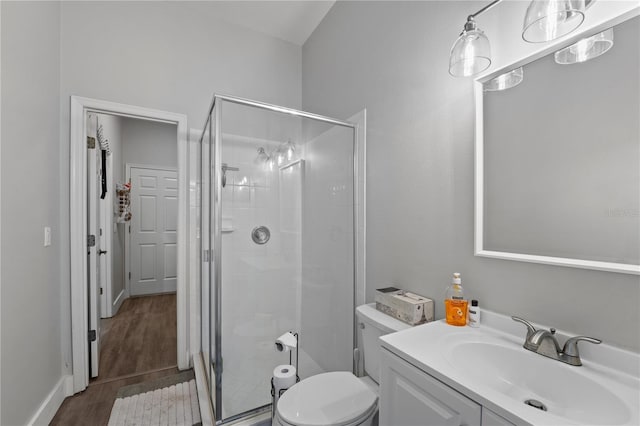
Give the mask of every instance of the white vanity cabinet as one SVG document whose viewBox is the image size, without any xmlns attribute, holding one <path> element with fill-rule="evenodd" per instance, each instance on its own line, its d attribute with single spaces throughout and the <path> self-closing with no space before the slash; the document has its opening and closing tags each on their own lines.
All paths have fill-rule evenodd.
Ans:
<svg viewBox="0 0 640 426">
<path fill-rule="evenodd" d="M 481 405 L 385 349 L 381 349 L 380 405 L 379 410 L 379 426 L 459 426 L 464 425 L 503 426 L 514 425 L 505 419 L 485 408 Z"/>
<path fill-rule="evenodd" d="M 379 426 L 403 426 L 436 425 L 441 426 L 480 425 L 482 416 L 482 406 L 393 354 L 385 349 L 381 349 L 380 407 L 379 412 Z"/>
<path fill-rule="evenodd" d="M 490 410 L 483 406 L 482 411 L 482 418 L 481 422 L 482 426 L 513 426 L 514 424 Z"/>
</svg>

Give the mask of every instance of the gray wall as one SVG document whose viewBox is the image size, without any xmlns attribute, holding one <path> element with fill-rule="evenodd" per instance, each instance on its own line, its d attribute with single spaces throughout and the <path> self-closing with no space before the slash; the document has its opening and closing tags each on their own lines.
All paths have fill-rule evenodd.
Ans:
<svg viewBox="0 0 640 426">
<path fill-rule="evenodd" d="M 130 118 L 124 118 L 122 131 L 123 143 L 123 152 L 122 163 L 123 171 L 127 163 L 131 163 L 156 166 L 177 167 L 177 126 L 173 124 L 162 123 Z"/>
<path fill-rule="evenodd" d="M 25 3 L 1 2 L 1 66 L 2 154 L 1 165 L 2 222 L 1 317 L 1 387 L 2 425 L 24 424 L 32 417 L 36 409 L 60 379 L 62 367 L 60 332 L 60 303 L 62 296 L 59 274 L 61 256 L 58 145 L 60 107 L 59 98 L 59 29 L 60 7 L 57 3 Z M 52 246 L 43 248 L 43 229 L 46 225 L 52 227 Z"/>
<path fill-rule="evenodd" d="M 217 20 L 210 3 L 203 2 L 63 2 L 61 8 L 60 61 L 61 68 L 60 83 L 61 122 L 59 151 L 61 192 L 59 201 L 62 260 L 60 279 L 62 283 L 62 347 L 64 361 L 70 365 L 71 354 L 70 317 L 70 281 L 68 228 L 69 202 L 68 186 L 69 178 L 69 99 L 72 94 L 187 114 L 190 128 L 200 128 L 203 124 L 213 92 L 227 93 L 292 107 L 301 107 L 300 76 L 301 50 L 299 46 Z"/>
<path fill-rule="evenodd" d="M 479 299 L 484 308 L 507 314 L 514 314 L 575 333 L 599 337 L 610 343 L 636 350 L 640 350 L 639 281 L 636 276 L 473 257 L 473 186 L 474 118 L 472 81 L 451 78 L 447 72 L 449 51 L 467 15 L 479 8 L 475 2 L 338 2 L 302 48 L 303 109 L 338 117 L 347 117 L 367 107 L 367 300 L 372 301 L 374 289 L 391 283 L 433 298 L 436 302 L 436 316 L 442 319 L 444 290 L 454 271 L 462 273 L 463 283 L 470 297 Z"/>
</svg>

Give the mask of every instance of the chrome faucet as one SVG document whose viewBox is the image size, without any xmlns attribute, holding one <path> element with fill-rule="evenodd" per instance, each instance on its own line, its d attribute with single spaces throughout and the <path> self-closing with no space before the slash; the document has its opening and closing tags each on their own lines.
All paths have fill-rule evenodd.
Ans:
<svg viewBox="0 0 640 426">
<path fill-rule="evenodd" d="M 578 341 L 584 341 L 597 344 L 603 342 L 599 339 L 585 336 L 576 336 L 568 339 L 561 350 L 555 335 L 556 330 L 552 327 L 550 330 L 536 329 L 530 322 L 518 317 L 512 316 L 512 319 L 523 324 L 527 327 L 527 333 L 523 347 L 526 349 L 536 353 L 574 366 L 581 366 L 582 364 L 579 354 L 578 347 Z"/>
</svg>

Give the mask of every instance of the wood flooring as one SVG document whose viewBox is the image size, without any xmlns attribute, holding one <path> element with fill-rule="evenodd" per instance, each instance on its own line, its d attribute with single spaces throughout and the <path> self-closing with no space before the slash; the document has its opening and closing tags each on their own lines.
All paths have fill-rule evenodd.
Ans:
<svg viewBox="0 0 640 426">
<path fill-rule="evenodd" d="M 177 373 L 176 294 L 159 295 L 130 298 L 124 301 L 117 315 L 102 322 L 99 376 L 91 380 L 88 388 L 82 393 L 66 398 L 50 425 L 106 425 L 117 393 L 120 387 L 155 379 Z"/>
<path fill-rule="evenodd" d="M 124 301 L 117 315 L 109 319 L 103 320 L 101 336 L 101 345 L 98 377 L 92 381 L 103 381 L 111 378 L 138 373 L 142 373 L 166 367 L 177 365 L 176 294 L 150 296 L 130 298 Z"/>
</svg>

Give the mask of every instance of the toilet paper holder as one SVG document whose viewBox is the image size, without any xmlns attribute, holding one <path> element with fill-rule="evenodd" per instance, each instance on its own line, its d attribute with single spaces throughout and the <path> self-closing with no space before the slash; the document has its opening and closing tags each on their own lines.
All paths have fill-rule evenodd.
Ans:
<svg viewBox="0 0 640 426">
<path fill-rule="evenodd" d="M 292 365 L 292 349 L 295 349 L 296 355 L 296 361 L 295 365 L 296 371 L 296 383 L 300 382 L 299 369 L 299 333 L 289 332 L 281 336 L 276 341 L 276 349 L 281 352 L 285 351 L 289 352 L 289 365 Z M 271 411 L 271 417 L 274 419 L 276 407 L 276 400 L 280 398 L 287 389 L 280 389 L 276 398 L 276 391 L 274 383 L 274 379 L 272 376 L 271 381 L 271 394 L 272 398 Z M 287 342 L 288 335 L 295 337 L 295 341 L 288 344 L 282 342 Z"/>
</svg>

